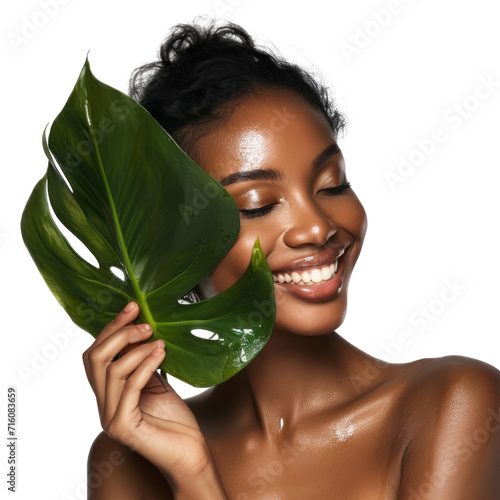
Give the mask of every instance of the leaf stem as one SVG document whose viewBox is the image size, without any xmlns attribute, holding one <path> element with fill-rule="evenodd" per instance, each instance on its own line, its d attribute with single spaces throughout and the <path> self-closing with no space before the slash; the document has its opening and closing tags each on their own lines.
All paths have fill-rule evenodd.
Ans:
<svg viewBox="0 0 500 500">
<path fill-rule="evenodd" d="M 90 105 L 87 100 L 84 105 L 87 109 L 87 116 L 90 130 L 94 144 L 99 166 L 104 183 L 106 192 L 117 234 L 121 252 L 123 257 L 125 267 L 142 314 L 148 323 L 152 326 L 154 331 L 156 325 L 145 297 L 140 288 L 132 266 L 124 239 L 115 204 L 111 192 L 108 181 L 99 150 L 91 118 Z M 156 340 L 153 337 L 149 340 Z"/>
</svg>

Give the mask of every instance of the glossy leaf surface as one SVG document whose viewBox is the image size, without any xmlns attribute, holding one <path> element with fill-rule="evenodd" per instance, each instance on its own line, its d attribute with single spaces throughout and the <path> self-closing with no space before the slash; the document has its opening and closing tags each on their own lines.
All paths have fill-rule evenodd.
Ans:
<svg viewBox="0 0 500 500">
<path fill-rule="evenodd" d="M 226 381 L 252 360 L 269 339 L 275 316 L 274 286 L 270 270 L 257 238 L 246 271 L 234 285 L 218 295 L 196 303 L 188 304 L 178 301 L 214 269 L 235 242 L 240 229 L 238 209 L 233 199 L 223 187 L 190 159 L 148 112 L 133 99 L 95 79 L 86 60 L 78 80 L 62 111 L 53 122 L 48 139 L 44 133 L 43 143 L 49 162 L 46 174 L 34 188 L 23 213 L 21 226 L 24 242 L 49 288 L 76 324 L 96 337 L 104 326 L 131 300 L 137 301 L 142 311 L 137 322 L 149 322 L 155 330 L 150 341 L 160 338 L 166 342 L 166 356 L 161 366 L 164 371 L 196 387 L 206 387 Z M 77 252 L 59 228 L 52 214 L 93 254 L 99 265 L 94 266 Z M 200 338 L 200 331 L 209 332 L 210 338 Z"/>
</svg>

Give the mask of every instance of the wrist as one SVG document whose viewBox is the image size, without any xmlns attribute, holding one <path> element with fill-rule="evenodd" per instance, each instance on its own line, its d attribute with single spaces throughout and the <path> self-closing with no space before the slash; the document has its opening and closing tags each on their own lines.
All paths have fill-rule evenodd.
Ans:
<svg viewBox="0 0 500 500">
<path fill-rule="evenodd" d="M 207 464 L 200 471 L 195 474 L 185 474 L 181 477 L 174 477 L 170 474 L 163 474 L 169 483 L 175 500 L 229 500 L 225 491 L 215 466 L 210 455 L 207 460 Z"/>
<path fill-rule="evenodd" d="M 189 479 L 189 481 L 185 481 L 173 490 L 175 500 L 228 500 L 228 498 L 215 467 L 210 467 L 201 474 L 194 478 Z"/>
</svg>

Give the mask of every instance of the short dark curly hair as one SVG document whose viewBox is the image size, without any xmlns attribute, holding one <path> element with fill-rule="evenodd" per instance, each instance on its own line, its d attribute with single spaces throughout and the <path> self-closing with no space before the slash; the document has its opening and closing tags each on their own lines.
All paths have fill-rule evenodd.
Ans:
<svg viewBox="0 0 500 500">
<path fill-rule="evenodd" d="M 248 33 L 239 25 L 230 22 L 218 27 L 213 19 L 207 27 L 196 24 L 176 24 L 159 49 L 159 60 L 144 65 L 134 70 L 129 83 L 129 95 L 145 107 L 187 154 L 192 155 L 196 140 L 212 129 L 213 125 L 228 118 L 239 98 L 258 92 L 263 87 L 284 87 L 294 90 L 302 96 L 315 108 L 323 113 L 336 136 L 345 131 L 346 119 L 334 104 L 327 87 L 320 83 L 313 76 L 297 65 L 290 63 L 269 49 L 259 49 Z"/>
</svg>

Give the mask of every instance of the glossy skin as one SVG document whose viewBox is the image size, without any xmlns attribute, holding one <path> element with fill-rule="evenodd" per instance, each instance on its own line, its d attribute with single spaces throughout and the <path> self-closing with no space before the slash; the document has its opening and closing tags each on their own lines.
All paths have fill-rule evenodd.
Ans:
<svg viewBox="0 0 500 500">
<path fill-rule="evenodd" d="M 331 196 L 325 189 L 343 184 L 346 172 L 342 152 L 334 152 L 315 170 L 312 161 L 337 141 L 325 118 L 296 93 L 286 89 L 263 89 L 263 93 L 246 97 L 236 107 L 229 121 L 198 140 L 192 158 L 219 182 L 231 173 L 267 168 L 280 170 L 283 180 L 249 180 L 225 186 L 242 211 L 273 205 L 270 211 L 259 217 L 249 219 L 242 212 L 239 238 L 221 262 L 197 288 L 202 299 L 225 290 L 238 280 L 248 266 L 252 247 L 258 236 L 270 270 L 280 269 L 293 260 L 317 254 L 335 244 L 348 246 L 344 257 L 343 284 L 339 292 L 321 300 L 304 300 L 289 292 L 290 285 L 275 285 L 276 319 L 271 339 L 255 360 L 230 380 L 186 401 L 178 418 L 192 425 L 192 410 L 210 451 L 210 469 L 217 472 L 205 484 L 222 485 L 225 491 L 204 494 L 175 490 L 175 498 L 229 498 L 233 500 L 274 499 L 411 500 L 424 499 L 455 500 L 491 500 L 500 498 L 500 372 L 486 363 L 456 356 L 396 364 L 384 363 L 355 348 L 335 332 L 345 318 L 349 280 L 361 250 L 367 226 L 366 212 L 351 188 Z M 145 453 L 129 451 L 122 439 L 112 439 L 103 432 L 95 441 L 89 457 L 89 473 L 98 471 L 91 462 L 99 463 L 116 451 L 125 459 L 98 488 L 92 488 L 91 498 L 100 499 L 114 493 L 122 498 L 173 499 L 165 479 L 174 484 L 168 473 L 168 446 Z M 111 330 L 126 341 L 126 324 L 136 317 L 124 315 Z M 165 397 L 157 413 L 169 411 Z"/>
</svg>

